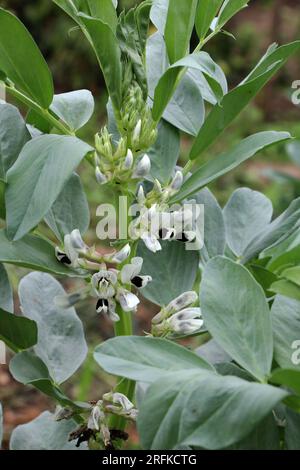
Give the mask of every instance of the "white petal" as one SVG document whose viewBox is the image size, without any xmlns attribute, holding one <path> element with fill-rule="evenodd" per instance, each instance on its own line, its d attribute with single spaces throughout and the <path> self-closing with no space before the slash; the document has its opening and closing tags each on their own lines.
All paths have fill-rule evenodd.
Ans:
<svg viewBox="0 0 300 470">
<path fill-rule="evenodd" d="M 140 301 L 136 295 L 130 292 L 125 289 L 119 290 L 118 293 L 117 298 L 122 308 L 125 312 L 129 312 L 135 310 Z"/>
<path fill-rule="evenodd" d="M 196 307 L 194 308 L 188 308 L 181 310 L 173 315 L 172 316 L 170 319 L 173 319 L 179 321 L 194 319 L 201 318 L 201 309 Z"/>
<path fill-rule="evenodd" d="M 170 313 L 174 312 L 174 313 L 187 307 L 193 304 L 197 301 L 198 297 L 195 291 L 187 291 L 176 298 L 169 303 L 165 310 L 166 312 Z"/>
<path fill-rule="evenodd" d="M 132 140 L 135 144 L 136 143 L 139 141 L 142 125 L 142 123 L 141 118 L 137 123 L 134 129 L 132 136 Z"/>
<path fill-rule="evenodd" d="M 78 265 L 78 259 L 79 257 L 76 249 L 74 248 L 72 243 L 70 234 L 66 234 L 64 238 L 64 245 L 65 251 L 67 256 L 71 262 L 71 264 L 73 267 L 77 267 Z"/>
<path fill-rule="evenodd" d="M 124 165 L 123 165 L 126 170 L 131 168 L 133 164 L 133 155 L 131 150 L 129 148 L 126 156 L 126 157 L 124 161 Z"/>
<path fill-rule="evenodd" d="M 142 185 L 140 185 L 138 191 L 137 196 L 137 200 L 140 205 L 143 205 L 146 199 L 145 196 L 144 190 Z"/>
<path fill-rule="evenodd" d="M 196 319 L 192 320 L 184 320 L 176 322 L 170 322 L 172 326 L 174 332 L 178 334 L 191 334 L 199 330 L 203 325 L 203 320 L 201 319 Z"/>
<path fill-rule="evenodd" d="M 144 260 L 140 257 L 134 257 L 136 258 L 132 258 L 131 262 L 123 267 L 121 271 L 121 280 L 123 284 L 129 284 L 132 278 L 136 276 L 140 273 L 142 267 L 143 261 Z"/>
<path fill-rule="evenodd" d="M 144 243 L 149 250 L 155 253 L 158 251 L 161 251 L 162 248 L 159 242 L 155 236 L 145 235 L 143 234 L 141 237 Z"/>
<path fill-rule="evenodd" d="M 130 244 L 126 244 L 124 247 L 111 258 L 111 262 L 116 263 L 121 263 L 126 259 L 127 259 L 130 254 L 131 251 Z"/>
<path fill-rule="evenodd" d="M 140 178 L 144 177 L 148 175 L 151 169 L 151 162 L 149 157 L 146 153 L 140 160 L 137 164 L 132 176 L 134 178 Z"/>
<path fill-rule="evenodd" d="M 96 179 L 99 184 L 103 184 L 107 182 L 107 178 L 101 171 L 98 165 L 95 170 L 95 173 Z"/>
<path fill-rule="evenodd" d="M 70 236 L 71 242 L 73 246 L 73 248 L 80 250 L 83 250 L 87 247 L 82 239 L 80 232 L 78 229 L 75 229 L 71 232 Z"/>
</svg>

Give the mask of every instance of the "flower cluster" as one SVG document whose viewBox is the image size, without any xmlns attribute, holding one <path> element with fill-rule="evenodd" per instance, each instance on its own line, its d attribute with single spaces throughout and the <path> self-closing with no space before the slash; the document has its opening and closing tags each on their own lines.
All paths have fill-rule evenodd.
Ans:
<svg viewBox="0 0 300 470">
<path fill-rule="evenodd" d="M 113 142 L 113 137 L 105 126 L 95 137 L 95 146 L 96 150 L 94 160 L 96 178 L 100 185 L 108 182 L 112 182 L 116 183 L 127 182 L 132 179 L 137 180 L 144 178 L 150 173 L 151 163 L 149 156 L 141 153 L 151 147 L 155 141 L 157 136 L 157 132 L 155 124 L 152 119 L 151 111 L 145 102 L 140 87 L 135 83 L 130 86 L 127 94 L 125 98 L 121 112 L 121 124 L 123 132 L 117 143 Z"/>
<path fill-rule="evenodd" d="M 139 257 L 133 257 L 128 263 L 124 264 L 125 260 L 129 258 L 131 250 L 129 244 L 126 245 L 119 251 L 104 255 L 97 253 L 94 247 L 90 248 L 83 242 L 79 230 L 75 229 L 72 233 L 65 236 L 64 241 L 64 249 L 56 248 L 56 255 L 59 261 L 71 267 L 82 267 L 91 269 L 96 272 L 90 276 L 90 282 L 88 286 L 80 291 L 67 295 L 61 296 L 57 296 L 55 300 L 57 305 L 62 308 L 69 308 L 79 301 L 90 295 L 97 298 L 96 311 L 101 314 L 107 314 L 111 320 L 115 322 L 119 320 L 119 316 L 116 311 L 118 303 L 124 312 L 134 312 L 140 301 L 136 294 L 130 291 L 133 289 L 139 289 L 144 287 L 153 279 L 149 276 L 141 275 L 143 259 Z M 110 264 L 122 264 L 121 270 L 107 266 L 108 262 Z"/>
<path fill-rule="evenodd" d="M 173 300 L 156 315 L 152 320 L 152 336 L 165 337 L 169 335 L 185 335 L 192 334 L 200 330 L 203 325 L 203 321 L 201 317 L 201 309 L 198 307 L 193 307 L 198 298 L 197 294 L 192 291 L 188 291 Z"/>
<path fill-rule="evenodd" d="M 167 201 L 181 186 L 183 179 L 182 172 L 177 171 L 172 181 L 167 187 L 163 189 L 158 180 L 155 180 L 153 188 L 146 196 L 142 185 L 140 185 L 137 194 L 137 201 L 139 208 L 139 216 L 132 222 L 130 235 L 134 238 L 138 238 L 142 239 L 148 249 L 153 252 L 160 251 L 162 248 L 159 240 L 176 240 L 184 242 L 191 242 L 195 240 L 197 235 L 195 229 L 195 216 L 192 203 L 189 207 L 178 205 L 169 207 Z"/>
</svg>

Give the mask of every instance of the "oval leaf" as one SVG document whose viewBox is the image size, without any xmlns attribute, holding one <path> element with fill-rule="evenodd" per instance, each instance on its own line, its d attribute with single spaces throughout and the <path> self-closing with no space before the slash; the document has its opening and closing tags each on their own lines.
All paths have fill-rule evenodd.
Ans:
<svg viewBox="0 0 300 470">
<path fill-rule="evenodd" d="M 245 268 L 224 257 L 216 257 L 207 264 L 204 271 L 201 286 L 200 302 L 205 325 L 214 338 L 229 355 L 255 377 L 262 381 L 270 373 L 273 354 L 273 343 L 270 311 L 262 288 Z"/>
<path fill-rule="evenodd" d="M 22 308 L 24 315 L 36 321 L 39 331 L 38 342 L 34 349 L 36 353 L 44 362 L 47 366 L 51 376 L 57 383 L 61 383 L 68 379 L 79 367 L 85 359 L 87 352 L 87 346 L 85 341 L 83 327 L 81 322 L 77 316 L 74 308 L 64 309 L 57 307 L 54 300 L 58 296 L 65 295 L 65 291 L 58 282 L 54 278 L 47 274 L 41 273 L 31 273 L 23 278 L 19 286 L 19 295 Z"/>
<path fill-rule="evenodd" d="M 7 174 L 6 204 L 7 216 L 7 232 L 10 239 L 18 240 L 36 226 L 47 213 L 61 192 L 66 182 L 85 155 L 93 149 L 88 145 L 75 137 L 53 135 L 44 135 L 34 139 L 26 144 L 14 165 Z"/>
<path fill-rule="evenodd" d="M 50 71 L 44 59 L 32 37 L 19 19 L 9 12 L 0 7 L 0 70 L 14 83 L 17 88 L 40 105 L 43 108 L 48 108 L 52 102 L 53 94 L 53 83 Z"/>
</svg>

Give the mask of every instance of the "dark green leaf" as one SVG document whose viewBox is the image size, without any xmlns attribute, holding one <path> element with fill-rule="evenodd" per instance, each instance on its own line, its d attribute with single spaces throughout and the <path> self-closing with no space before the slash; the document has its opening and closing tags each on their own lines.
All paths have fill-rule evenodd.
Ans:
<svg viewBox="0 0 300 470">
<path fill-rule="evenodd" d="M 198 0 L 187 0 L 179 2 L 176 0 L 169 0 L 169 4 L 165 30 L 164 34 L 165 38 L 170 62 L 173 63 L 185 56 L 188 51 L 189 53 L 189 44 L 194 25 L 196 11 Z"/>
<path fill-rule="evenodd" d="M 119 46 L 115 35 L 109 25 L 98 19 L 91 18 L 82 14 L 78 16 L 85 26 L 91 38 L 94 49 L 105 79 L 106 85 L 115 108 L 120 109 L 121 105 L 121 84 L 122 76 L 121 55 Z"/>
<path fill-rule="evenodd" d="M 286 132 L 281 132 L 268 131 L 255 134 L 245 139 L 234 147 L 229 151 L 220 155 L 204 164 L 199 169 L 195 171 L 191 177 L 187 179 L 181 189 L 172 200 L 172 202 L 178 201 L 190 196 L 209 183 L 230 171 L 246 160 L 250 158 L 263 149 L 273 144 L 285 141 L 291 138 L 290 134 Z"/>
<path fill-rule="evenodd" d="M 7 173 L 6 205 L 7 217 L 7 232 L 10 239 L 18 240 L 36 226 L 47 213 L 59 195 L 67 181 L 86 154 L 92 150 L 90 146 L 75 137 L 54 135 L 44 135 L 34 139 L 26 144 L 14 166 Z"/>
<path fill-rule="evenodd" d="M 35 322 L 26 318 L 12 314 L 0 309 L 0 339 L 4 341 L 13 351 L 17 351 L 29 348 L 33 346 L 37 343 L 37 326 Z"/>
<path fill-rule="evenodd" d="M 225 0 L 225 1 L 220 11 L 217 24 L 220 28 L 224 26 L 237 12 L 246 7 L 250 0 Z"/>
<path fill-rule="evenodd" d="M 190 155 L 191 160 L 197 158 L 207 147 L 213 143 L 216 139 L 263 87 L 284 64 L 289 57 L 299 49 L 300 45 L 300 40 L 296 42 L 286 45 L 280 47 L 268 55 L 264 60 L 260 61 L 253 74 L 249 75 L 246 80 L 226 95 L 224 97 L 219 104 L 215 106 L 209 115 L 198 135 L 192 148 Z"/>
<path fill-rule="evenodd" d="M 199 39 L 202 40 L 205 38 L 210 28 L 212 22 L 216 16 L 223 1 L 224 0 L 199 0 L 198 5 L 196 16 L 196 28 Z"/>
<path fill-rule="evenodd" d="M 53 83 L 51 74 L 47 65 L 37 46 L 32 37 L 19 19 L 9 12 L 0 7 L 0 70 L 14 83 L 17 88 L 44 108 L 48 108 L 52 101 L 53 95 Z"/>
</svg>

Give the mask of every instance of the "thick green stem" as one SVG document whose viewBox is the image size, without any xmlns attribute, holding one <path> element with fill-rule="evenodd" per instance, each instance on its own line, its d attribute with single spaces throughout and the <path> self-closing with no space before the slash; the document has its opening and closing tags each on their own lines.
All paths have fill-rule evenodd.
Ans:
<svg viewBox="0 0 300 470">
<path fill-rule="evenodd" d="M 48 110 L 43 108 L 35 102 L 13 87 L 5 84 L 5 90 L 18 100 L 24 104 L 29 108 L 34 110 L 50 124 L 55 128 L 62 132 L 64 134 L 74 136 L 76 133 L 71 130 L 60 121 L 53 116 Z"/>
</svg>

